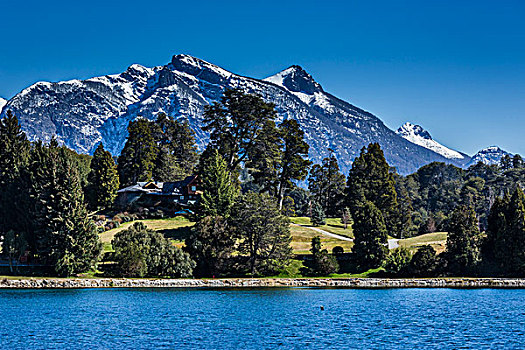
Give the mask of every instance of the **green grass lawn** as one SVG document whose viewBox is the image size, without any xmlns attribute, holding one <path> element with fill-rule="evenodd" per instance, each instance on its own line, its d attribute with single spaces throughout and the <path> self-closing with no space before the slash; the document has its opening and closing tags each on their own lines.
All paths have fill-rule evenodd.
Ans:
<svg viewBox="0 0 525 350">
<path fill-rule="evenodd" d="M 326 218 L 326 224 L 318 227 L 317 228 L 321 229 L 328 232 L 348 237 L 353 238 L 353 232 L 350 224 L 346 230 L 343 225 L 340 218 Z M 313 227 L 309 217 L 290 217 L 291 222 L 295 224 Z"/>
<path fill-rule="evenodd" d="M 161 219 L 155 219 L 139 220 L 122 224 L 121 226 L 104 232 L 99 235 L 104 247 L 104 251 L 112 251 L 111 242 L 117 232 L 119 232 L 128 228 L 135 222 L 142 222 L 149 228 L 164 234 L 165 237 L 172 240 L 177 246 L 182 246 L 184 240 L 189 233 L 189 228 L 195 224 L 184 217 L 175 217 L 177 218 Z"/>
<path fill-rule="evenodd" d="M 291 225 L 290 229 L 292 237 L 292 241 L 291 245 L 294 253 L 299 254 L 308 254 L 311 247 L 311 241 L 313 237 L 318 236 L 321 238 L 322 247 L 330 252 L 332 251 L 333 247 L 338 246 L 342 246 L 345 252 L 349 252 L 353 246 L 353 242 L 345 241 L 323 235 L 307 227 L 295 226 Z"/>
<path fill-rule="evenodd" d="M 414 251 L 420 247 L 424 245 L 430 245 L 436 250 L 438 254 L 445 250 L 447 236 L 447 232 L 435 232 L 421 235 L 409 238 L 400 240 L 399 245 Z"/>
</svg>

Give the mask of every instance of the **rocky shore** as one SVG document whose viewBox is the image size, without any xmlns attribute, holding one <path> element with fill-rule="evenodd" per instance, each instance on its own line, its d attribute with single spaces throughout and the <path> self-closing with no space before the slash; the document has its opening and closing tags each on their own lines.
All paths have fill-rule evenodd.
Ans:
<svg viewBox="0 0 525 350">
<path fill-rule="evenodd" d="M 107 278 L 93 279 L 83 278 L 71 279 L 49 278 L 5 278 L 0 280 L 0 289 L 43 289 L 66 288 L 234 288 L 299 287 L 334 288 L 354 288 L 358 289 L 375 288 L 525 288 L 525 279 L 474 278 L 447 278 L 413 279 L 360 278 L 320 279 L 298 278 L 282 278 L 262 279 L 248 278 L 226 279 L 119 279 Z"/>
</svg>

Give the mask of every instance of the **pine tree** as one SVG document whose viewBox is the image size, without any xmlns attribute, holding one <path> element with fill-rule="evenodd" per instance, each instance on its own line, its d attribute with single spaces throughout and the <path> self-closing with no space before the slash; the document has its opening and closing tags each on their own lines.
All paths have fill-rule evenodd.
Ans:
<svg viewBox="0 0 525 350">
<path fill-rule="evenodd" d="M 378 143 L 371 143 L 367 148 L 363 148 L 359 157 L 354 160 L 348 178 L 346 190 L 346 205 L 350 208 L 353 218 L 363 197 L 368 201 L 372 202 L 376 208 L 380 210 L 383 216 L 385 224 L 389 234 L 395 237 L 399 235 L 399 218 L 397 197 L 393 175 L 390 171 L 389 166 L 384 157 L 383 152 Z"/>
<path fill-rule="evenodd" d="M 457 274 L 471 273 L 478 262 L 479 258 L 479 250 L 478 241 L 480 233 L 477 219 L 473 208 L 462 205 L 457 207 L 451 215 L 448 228 L 448 233 L 446 245 L 446 256 L 449 272 Z"/>
<path fill-rule="evenodd" d="M 30 148 L 30 144 L 25 134 L 21 129 L 17 117 L 12 114 L 11 111 L 7 111 L 7 116 L 0 121 L 0 185 L 2 189 L 0 192 L 0 237 L 11 230 L 18 233 L 22 228 L 22 222 L 25 215 L 24 211 L 21 207 L 21 202 L 24 195 L 20 176 L 23 170 L 27 167 Z"/>
<path fill-rule="evenodd" d="M 371 201 L 363 200 L 356 205 L 353 216 L 354 222 L 353 226 L 354 238 L 354 246 L 352 250 L 355 256 L 359 266 L 362 270 L 379 267 L 388 255 L 387 240 L 387 232 L 382 213 Z"/>
<path fill-rule="evenodd" d="M 152 172 L 153 178 L 157 181 L 173 181 L 182 179 L 193 174 L 197 163 L 198 157 L 195 141 L 195 137 L 194 133 L 189 126 L 187 120 L 182 121 L 176 120 L 163 113 L 159 113 L 155 122 L 150 124 L 158 152 Z"/>
<path fill-rule="evenodd" d="M 316 164 L 312 167 L 308 181 L 309 185 L 309 189 L 312 194 L 312 197 L 320 204 L 327 215 L 331 217 L 335 217 L 340 215 L 342 210 L 342 205 L 344 200 L 345 180 L 345 176 L 340 172 L 337 160 L 333 154 L 333 150 L 329 150 L 332 154 L 330 157 L 324 158 L 321 165 Z"/>
<path fill-rule="evenodd" d="M 304 140 L 304 134 L 296 120 L 288 119 L 281 123 L 279 129 L 283 142 L 282 156 L 280 162 L 280 170 L 277 177 L 278 179 L 278 199 L 279 207 L 282 208 L 286 191 L 292 187 L 292 180 L 300 181 L 305 179 L 307 175 L 309 167 L 311 163 L 308 159 L 309 146 Z"/>
<path fill-rule="evenodd" d="M 310 220 L 313 226 L 321 226 L 326 224 L 326 218 L 325 213 L 322 207 L 319 203 L 315 202 L 312 203 L 311 215 Z"/>
<path fill-rule="evenodd" d="M 139 119 L 129 123 L 128 130 L 129 134 L 125 145 L 118 159 L 118 171 L 121 186 L 128 186 L 140 181 L 148 181 L 152 180 L 153 171 L 158 153 L 158 150 L 153 133 L 153 123 L 145 119 Z"/>
<path fill-rule="evenodd" d="M 232 89 L 225 91 L 220 103 L 215 103 L 210 106 L 206 106 L 204 114 L 204 125 L 203 130 L 210 133 L 210 142 L 207 148 L 216 149 L 224 157 L 229 171 L 237 171 L 240 164 L 249 160 L 251 155 L 257 150 L 255 141 L 258 137 L 267 128 L 267 123 L 275 120 L 277 115 L 273 104 L 265 103 L 262 98 L 256 95 L 246 94 L 237 89 Z"/>
<path fill-rule="evenodd" d="M 101 142 L 94 152 L 90 167 L 90 172 L 88 176 L 88 185 L 86 189 L 86 197 L 89 207 L 95 210 L 101 208 L 110 208 L 113 204 L 115 198 L 119 187 L 119 179 L 116 165 L 110 153 L 104 149 L 104 148 Z"/>
<path fill-rule="evenodd" d="M 48 147 L 37 142 L 32 152 L 28 175 L 30 184 L 29 193 L 31 201 L 27 203 L 27 212 L 28 220 L 32 226 L 31 234 L 28 239 L 28 243 L 42 263 L 54 266 L 56 274 L 67 276 L 86 271 L 95 264 L 101 251 L 101 245 L 96 228 L 92 220 L 88 218 L 79 176 L 75 162 L 67 150 L 63 147 L 59 147 L 56 141 L 52 140 Z"/>
<path fill-rule="evenodd" d="M 220 216 L 228 218 L 235 199 L 238 193 L 238 189 L 228 169 L 225 160 L 216 150 L 210 158 L 206 160 L 201 177 L 203 194 L 199 203 L 199 217 L 213 216 L 212 217 Z"/>
</svg>

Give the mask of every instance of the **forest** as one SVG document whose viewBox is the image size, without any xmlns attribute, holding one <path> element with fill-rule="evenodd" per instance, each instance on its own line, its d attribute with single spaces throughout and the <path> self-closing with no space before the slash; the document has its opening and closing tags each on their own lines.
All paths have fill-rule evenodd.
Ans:
<svg viewBox="0 0 525 350">
<path fill-rule="evenodd" d="M 238 90 L 226 90 L 221 102 L 206 107 L 204 114 L 204 129 L 211 137 L 203 152 L 198 151 L 193 132 L 186 121 L 159 113 L 155 121 L 139 118 L 129 124 L 127 141 L 120 155 L 114 158 L 100 143 L 92 156 L 78 154 L 55 140 L 30 142 L 20 126 L 17 117 L 9 112 L 0 123 L 0 219 L 1 255 L 6 274 L 73 276 L 89 273 L 95 275 L 133 277 L 310 276 L 333 276 L 371 271 L 371 275 L 404 277 L 463 276 L 523 276 L 525 269 L 525 197 L 522 190 L 525 179 L 525 163 L 519 155 L 504 157 L 498 165 L 476 164 L 465 170 L 443 163 L 432 163 L 407 176 L 402 176 L 389 166 L 378 143 L 364 146 L 347 174 L 342 174 L 333 151 L 318 165 L 308 161 L 309 147 L 298 122 L 290 118 L 278 123 L 275 107 L 256 95 L 246 94 Z M 191 224 L 178 245 L 170 237 L 145 225 L 142 219 L 172 216 L 176 209 L 151 208 L 136 206 L 120 207 L 115 203 L 119 190 L 138 183 L 180 181 L 194 175 L 199 181 L 199 200 L 186 212 Z M 310 254 L 297 254 L 292 248 L 291 220 L 295 217 L 309 217 L 312 225 L 320 227 L 329 219 L 336 219 L 352 232 L 353 246 L 349 253 L 337 246 L 330 252 L 324 248 L 320 237 L 311 237 Z M 431 245 L 422 245 L 414 251 L 403 247 L 388 249 L 388 239 L 404 239 L 434 232 L 447 232 L 445 251 L 438 253 Z M 101 240 L 101 234 L 129 221 L 136 221 L 113 235 L 109 250 Z M 114 218 L 101 224 L 101 216 Z"/>
</svg>

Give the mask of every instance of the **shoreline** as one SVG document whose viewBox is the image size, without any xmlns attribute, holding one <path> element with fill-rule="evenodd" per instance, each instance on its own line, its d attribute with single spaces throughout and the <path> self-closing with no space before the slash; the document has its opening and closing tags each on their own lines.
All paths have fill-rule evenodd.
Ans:
<svg viewBox="0 0 525 350">
<path fill-rule="evenodd" d="M 525 289 L 525 278 L 409 278 L 405 279 L 397 278 L 263 278 L 186 279 L 144 279 L 102 278 L 18 278 L 0 278 L 0 289 L 73 289 L 96 288 L 288 288 L 293 287 L 369 289 L 406 288 L 462 288 L 466 289 L 485 288 L 516 289 Z"/>
</svg>

